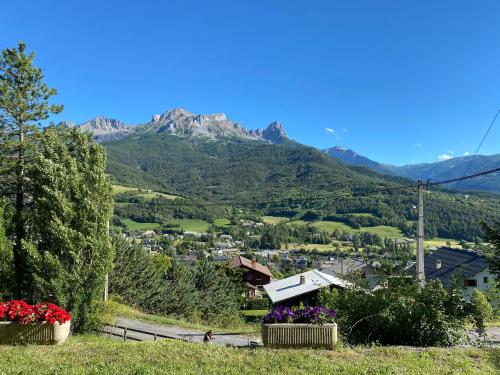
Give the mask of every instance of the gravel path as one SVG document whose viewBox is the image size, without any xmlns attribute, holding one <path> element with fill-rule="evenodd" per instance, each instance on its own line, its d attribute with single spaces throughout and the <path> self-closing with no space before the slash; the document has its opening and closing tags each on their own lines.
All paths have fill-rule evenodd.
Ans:
<svg viewBox="0 0 500 375">
<path fill-rule="evenodd" d="M 177 339 L 189 342 L 203 342 L 203 337 L 205 332 L 201 331 L 182 328 L 174 326 L 164 325 L 117 317 L 116 325 L 138 330 L 150 332 L 166 336 L 173 339 Z M 228 333 L 220 333 L 214 331 L 215 338 L 213 342 L 216 344 L 240 347 L 252 346 L 257 341 L 261 341 L 257 337 Z M 133 341 L 150 341 L 154 340 L 154 335 L 141 333 L 127 330 L 127 339 Z M 104 331 L 117 335 L 112 337 L 119 340 L 123 333 L 123 329 L 109 326 L 107 326 Z M 164 339 L 159 337 L 156 339 Z"/>
</svg>

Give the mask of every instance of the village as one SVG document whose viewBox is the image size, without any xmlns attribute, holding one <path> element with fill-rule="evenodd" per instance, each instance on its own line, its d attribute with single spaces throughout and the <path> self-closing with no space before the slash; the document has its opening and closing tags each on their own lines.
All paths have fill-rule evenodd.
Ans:
<svg viewBox="0 0 500 375">
<path fill-rule="evenodd" d="M 140 245 L 144 252 L 154 257 L 165 255 L 188 266 L 194 266 L 198 261 L 205 260 L 232 268 L 240 268 L 244 271 L 242 282 L 246 285 L 245 298 L 250 299 L 269 299 L 269 307 L 277 304 L 284 305 L 311 304 L 311 299 L 322 287 L 343 288 L 354 285 L 370 290 L 387 287 L 389 281 L 396 277 L 411 279 L 415 277 L 415 238 L 384 239 L 391 244 L 389 249 L 382 246 L 367 245 L 362 248 L 354 246 L 354 238 L 352 234 L 344 234 L 341 241 L 332 241 L 331 250 L 307 250 L 302 248 L 252 249 L 246 244 L 246 239 L 255 240 L 256 236 L 251 229 L 265 227 L 266 223 L 242 220 L 236 227 L 246 229 L 244 239 L 236 240 L 230 233 L 205 233 L 186 231 L 179 233 L 162 233 L 158 230 L 138 231 L 125 231 L 122 235 L 127 241 Z M 495 282 L 495 276 L 490 272 L 487 260 L 481 247 L 467 248 L 471 244 L 463 243 L 461 248 L 446 246 L 426 248 L 425 267 L 426 280 L 440 280 L 446 287 L 451 287 L 455 276 L 462 284 L 464 295 L 469 302 L 475 288 L 485 293 Z M 287 287 L 286 296 L 277 296 L 276 289 Z M 304 290 L 304 283 L 310 286 Z"/>
</svg>

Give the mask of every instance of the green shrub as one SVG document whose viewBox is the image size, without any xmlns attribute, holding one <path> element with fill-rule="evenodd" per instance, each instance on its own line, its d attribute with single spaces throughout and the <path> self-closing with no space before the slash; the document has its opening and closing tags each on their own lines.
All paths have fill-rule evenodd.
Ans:
<svg viewBox="0 0 500 375">
<path fill-rule="evenodd" d="M 244 306 L 243 310 L 268 310 L 270 305 L 270 301 L 269 298 L 258 298 L 254 299 L 247 299 Z"/>
<path fill-rule="evenodd" d="M 472 296 L 471 300 L 471 304 L 473 319 L 475 323 L 477 328 L 477 332 L 481 335 L 485 333 L 485 323 L 493 318 L 493 309 L 484 293 L 478 289 L 475 289 Z"/>
<path fill-rule="evenodd" d="M 348 343 L 357 344 L 378 343 L 384 345 L 439 346 L 451 346 L 467 340 L 464 327 L 468 317 L 467 304 L 460 290 L 446 290 L 439 281 L 432 281 L 420 292 L 414 282 L 409 286 L 407 282 L 395 283 L 389 288 L 385 288 L 369 293 L 361 290 L 347 289 L 341 292 L 324 290 L 320 293 L 319 302 L 328 307 L 334 308 L 337 312 L 337 320 L 340 332 Z"/>
</svg>

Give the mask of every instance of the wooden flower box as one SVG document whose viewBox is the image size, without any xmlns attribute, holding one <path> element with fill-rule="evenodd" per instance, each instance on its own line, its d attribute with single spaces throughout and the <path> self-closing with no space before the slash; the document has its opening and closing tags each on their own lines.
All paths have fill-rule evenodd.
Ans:
<svg viewBox="0 0 500 375">
<path fill-rule="evenodd" d="M 337 326 L 335 323 L 319 325 L 307 324 L 285 324 L 280 323 L 276 324 L 262 324 L 262 339 L 264 346 L 272 348 L 319 348 L 333 350 L 337 342 Z"/>
<path fill-rule="evenodd" d="M 45 322 L 41 322 L 33 324 L 20 324 L 16 322 L 4 321 L 6 322 L 0 322 L 0 344 L 5 345 L 28 344 L 42 344 L 51 345 L 64 343 L 70 332 L 70 321 L 68 321 L 63 324 L 56 323 L 52 325 Z"/>
</svg>

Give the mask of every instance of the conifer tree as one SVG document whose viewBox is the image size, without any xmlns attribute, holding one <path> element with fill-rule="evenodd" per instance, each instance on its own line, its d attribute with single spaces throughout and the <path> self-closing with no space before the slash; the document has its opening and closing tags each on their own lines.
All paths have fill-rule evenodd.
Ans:
<svg viewBox="0 0 500 375">
<path fill-rule="evenodd" d="M 108 231 L 108 223 L 112 215 L 113 199 L 110 181 L 105 173 L 106 155 L 104 148 L 90 140 L 90 136 L 75 129 L 66 129 L 50 126 L 37 135 L 37 152 L 33 161 L 26 170 L 26 175 L 32 183 L 30 213 L 27 222 L 33 241 L 25 244 L 35 289 L 32 299 L 52 299 L 73 313 L 73 326 L 78 332 L 93 328 L 103 294 L 105 274 L 112 270 L 113 249 Z"/>
<path fill-rule="evenodd" d="M 23 244 L 28 235 L 26 222 L 27 218 L 26 209 L 27 200 L 31 186 L 30 181 L 26 177 L 26 168 L 32 157 L 34 144 L 34 136 L 38 131 L 41 121 L 46 120 L 50 114 L 57 114 L 62 110 L 62 106 L 49 104 L 49 99 L 56 94 L 56 90 L 47 86 L 43 81 L 44 77 L 41 69 L 33 65 L 34 53 L 26 54 L 26 45 L 22 42 L 15 48 L 8 48 L 3 50 L 0 57 L 0 184 L 1 194 L 6 194 L 13 197 L 14 205 L 14 214 L 13 218 L 14 238 L 13 248 L 16 282 L 16 295 L 20 297 L 29 290 L 32 284 L 26 252 Z"/>
</svg>

